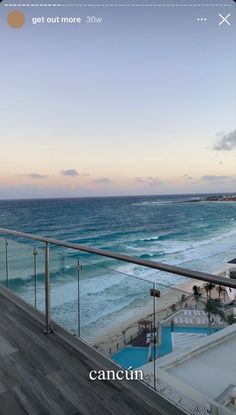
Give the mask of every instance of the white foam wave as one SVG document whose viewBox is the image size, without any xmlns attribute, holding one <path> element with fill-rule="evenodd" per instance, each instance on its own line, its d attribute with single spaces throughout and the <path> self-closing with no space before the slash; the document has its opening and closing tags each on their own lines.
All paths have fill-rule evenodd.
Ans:
<svg viewBox="0 0 236 415">
<path fill-rule="evenodd" d="M 150 241 L 154 241 L 159 240 L 159 236 L 149 236 L 151 237 L 140 238 L 139 241 L 146 242 Z"/>
<path fill-rule="evenodd" d="M 140 304 L 142 303 L 143 293 L 147 294 L 152 287 L 152 283 L 156 281 L 164 287 L 179 284 L 186 280 L 186 277 L 177 276 L 167 273 L 127 263 L 122 263 L 112 271 L 106 268 L 93 271 L 91 275 L 84 266 L 84 276 L 80 282 L 80 305 L 83 324 L 86 322 L 86 327 L 96 326 L 96 322 L 100 319 L 106 328 L 113 324 L 119 316 L 121 320 L 127 319 L 128 311 L 134 309 L 134 299 L 140 299 Z M 236 250 L 236 226 L 230 230 L 210 238 L 198 241 L 170 240 L 159 240 L 157 235 L 141 239 L 143 242 L 147 240 L 151 241 L 147 254 L 152 256 L 152 260 L 160 260 L 158 253 L 163 252 L 162 260 L 174 265 L 210 272 L 222 267 L 222 263 L 227 260 L 231 259 Z M 76 317 L 77 309 L 77 281 L 76 280 L 53 285 L 52 290 L 52 305 L 55 314 L 59 319 L 61 310 L 66 310 L 65 316 L 61 317 L 66 325 L 67 323 L 67 315 L 72 314 Z M 133 252 L 140 256 L 145 255 L 145 244 L 143 247 L 133 248 Z M 129 278 L 129 276 L 135 276 L 136 278 Z"/>
<path fill-rule="evenodd" d="M 212 272 L 219 267 L 221 261 L 225 261 L 231 258 L 232 253 L 236 251 L 236 241 L 235 237 L 236 233 L 236 227 L 230 231 L 206 240 L 189 242 L 176 240 L 174 241 L 159 241 L 148 249 L 148 253 L 151 254 L 151 259 L 155 261 L 165 262 L 174 265 L 184 266 L 186 264 L 194 269 L 197 264 L 197 269 L 208 272 Z M 132 264 L 124 264 L 116 268 L 118 270 L 133 276 L 145 279 L 152 280 L 157 271 L 152 269 L 142 267 Z M 164 273 L 167 278 L 162 279 L 163 283 L 168 283 L 175 277 L 170 274 Z M 139 255 L 144 252 L 141 247 L 135 250 Z M 160 261 L 159 252 L 163 252 L 163 257 Z M 155 257 L 155 251 L 157 255 Z"/>
</svg>

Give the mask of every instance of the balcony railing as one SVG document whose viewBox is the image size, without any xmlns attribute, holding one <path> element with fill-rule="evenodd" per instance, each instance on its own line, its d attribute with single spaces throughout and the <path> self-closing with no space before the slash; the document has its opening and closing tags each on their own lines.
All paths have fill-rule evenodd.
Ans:
<svg viewBox="0 0 236 415">
<path fill-rule="evenodd" d="M 85 341 L 124 368 L 131 370 L 142 368 L 145 382 L 187 413 L 209 413 L 209 408 L 200 400 L 187 396 L 185 391 L 167 383 L 168 375 L 163 374 L 162 363 L 175 353 L 186 352 L 196 345 L 198 341 L 208 344 L 213 334 L 217 338 L 221 336 L 222 330 L 234 322 L 233 307 L 227 294 L 228 289 L 236 289 L 236 280 L 231 280 L 223 275 L 218 275 L 182 268 L 172 265 L 142 259 L 86 246 L 0 228 L 0 283 L 45 314 L 45 333 L 52 333 L 54 321 L 74 335 Z M 209 398 L 209 407 L 221 407 L 222 405 Z"/>
</svg>

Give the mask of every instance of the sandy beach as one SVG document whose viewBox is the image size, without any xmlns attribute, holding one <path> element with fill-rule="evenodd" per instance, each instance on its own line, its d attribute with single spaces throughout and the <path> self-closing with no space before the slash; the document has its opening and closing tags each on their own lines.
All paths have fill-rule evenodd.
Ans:
<svg viewBox="0 0 236 415">
<path fill-rule="evenodd" d="M 103 335 L 95 337 L 92 343 L 94 347 L 98 349 L 105 354 L 112 354 L 124 347 L 124 341 L 128 342 L 131 338 L 136 336 L 138 331 L 138 321 L 143 319 L 153 321 L 154 299 L 150 297 L 149 301 L 145 304 L 132 310 L 131 314 L 127 319 L 112 327 L 107 331 L 105 336 Z M 192 288 L 195 285 L 199 286 L 202 291 L 202 295 L 204 295 L 204 288 L 205 282 L 192 279 L 184 283 L 171 287 L 165 292 L 161 294 L 160 298 L 156 298 L 155 308 L 156 312 L 155 314 L 156 324 L 176 312 L 170 307 L 176 304 L 176 311 L 184 307 L 193 308 L 195 307 L 195 301 Z M 224 275 L 225 271 L 226 270 L 222 269 L 214 272 L 214 275 Z M 183 295 L 185 296 L 183 302 Z"/>
</svg>

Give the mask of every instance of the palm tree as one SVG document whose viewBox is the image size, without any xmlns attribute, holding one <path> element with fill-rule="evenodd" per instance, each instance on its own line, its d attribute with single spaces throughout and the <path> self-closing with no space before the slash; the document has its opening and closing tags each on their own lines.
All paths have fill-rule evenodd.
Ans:
<svg viewBox="0 0 236 415">
<path fill-rule="evenodd" d="M 207 299 L 210 299 L 211 297 L 211 292 L 212 290 L 215 286 L 215 284 L 214 284 L 210 282 L 211 283 L 207 283 L 204 287 L 205 290 L 207 295 Z"/>
<path fill-rule="evenodd" d="M 224 289 L 220 284 L 217 288 L 218 292 L 218 297 L 220 302 L 221 297 L 221 293 L 225 290 Z"/>
<path fill-rule="evenodd" d="M 195 297 L 195 301 L 196 303 L 195 308 L 197 308 L 197 303 L 199 299 L 199 298 L 201 295 L 200 291 L 200 287 L 196 285 L 195 284 L 192 288 L 194 297 Z"/>
<path fill-rule="evenodd" d="M 199 287 L 196 285 L 195 284 L 192 288 L 193 292 L 194 295 L 198 295 L 199 293 Z"/>
<path fill-rule="evenodd" d="M 211 297 L 211 293 L 214 288 L 215 288 L 215 284 L 211 283 L 208 283 L 209 295 L 210 299 Z"/>
<path fill-rule="evenodd" d="M 205 305 L 205 312 L 207 313 L 208 319 L 208 334 L 211 334 L 211 322 L 212 314 L 214 315 L 218 315 L 224 320 L 225 320 L 225 316 L 224 313 L 221 308 L 221 304 L 220 304 L 219 300 L 208 298 L 208 299 Z"/>
<path fill-rule="evenodd" d="M 207 283 L 204 287 L 205 293 L 206 291 L 207 298 L 208 300 L 209 296 L 209 291 Z"/>
<path fill-rule="evenodd" d="M 172 304 L 170 307 L 171 311 L 174 313 L 175 312 L 177 308 L 176 304 Z"/>
</svg>

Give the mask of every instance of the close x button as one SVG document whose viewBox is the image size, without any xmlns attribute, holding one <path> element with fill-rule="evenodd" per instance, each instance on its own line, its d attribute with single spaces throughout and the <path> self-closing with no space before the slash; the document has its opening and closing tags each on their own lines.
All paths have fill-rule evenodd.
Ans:
<svg viewBox="0 0 236 415">
<path fill-rule="evenodd" d="M 221 19 L 221 20 L 218 25 L 220 26 L 225 23 L 226 25 L 231 26 L 231 24 L 228 20 L 231 15 L 231 13 L 230 13 L 226 16 L 225 17 L 220 13 L 218 13 L 218 15 Z"/>
</svg>

